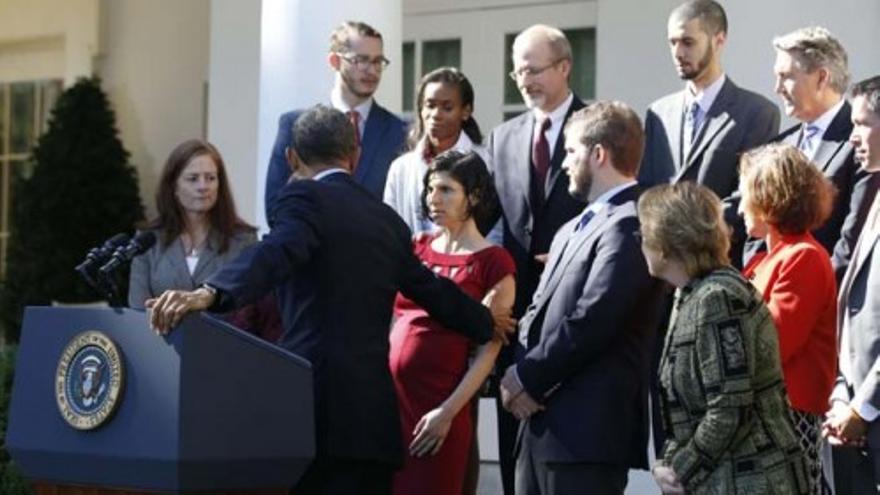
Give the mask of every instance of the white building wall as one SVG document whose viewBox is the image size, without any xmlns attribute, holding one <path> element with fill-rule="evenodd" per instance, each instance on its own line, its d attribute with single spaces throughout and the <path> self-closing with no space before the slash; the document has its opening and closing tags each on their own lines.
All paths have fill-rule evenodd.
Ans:
<svg viewBox="0 0 880 495">
<path fill-rule="evenodd" d="M 73 0 L 62 2 L 53 2 L 49 0 L 0 0 L 0 82 L 16 81 L 51 78 L 63 78 L 66 84 L 72 83 L 78 76 L 90 74 L 92 69 L 92 58 L 98 50 L 98 18 L 99 0 Z"/>
<path fill-rule="evenodd" d="M 876 42 L 880 18 L 880 3 L 875 0 L 840 0 L 833 2 L 822 0 L 739 0 L 722 2 L 728 15 L 729 35 L 723 59 L 726 71 L 737 84 L 763 94 L 778 104 L 778 98 L 773 92 L 772 66 L 775 56 L 771 41 L 773 37 L 804 26 L 821 25 L 831 30 L 841 41 L 848 52 L 851 72 L 855 81 L 880 73 L 880 43 Z M 655 98 L 682 88 L 674 71 L 666 42 L 666 20 L 669 13 L 680 2 L 672 0 L 599 0 L 597 83 L 597 97 L 619 99 L 629 103 L 642 113 Z M 790 124 L 791 120 L 784 117 L 782 126 Z"/>
<path fill-rule="evenodd" d="M 168 155 L 176 145 L 187 139 L 205 137 L 205 88 L 208 64 L 209 0 L 151 0 L 147 2 L 136 0 L 101 0 L 100 26 L 101 32 L 100 55 L 97 60 L 95 70 L 100 77 L 117 113 L 117 121 L 123 143 L 131 154 L 130 162 L 138 169 L 142 197 L 149 218 L 156 213 L 154 196 L 160 172 Z M 230 167 L 237 167 L 236 163 L 226 163 Z"/>
</svg>

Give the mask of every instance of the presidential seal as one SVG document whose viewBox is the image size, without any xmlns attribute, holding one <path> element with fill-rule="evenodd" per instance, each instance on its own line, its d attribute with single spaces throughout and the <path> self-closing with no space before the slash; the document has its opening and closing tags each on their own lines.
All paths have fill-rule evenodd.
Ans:
<svg viewBox="0 0 880 495">
<path fill-rule="evenodd" d="M 97 331 L 85 331 L 75 336 L 64 349 L 58 364 L 55 380 L 56 401 L 62 417 L 73 427 L 80 430 L 91 430 L 103 425 L 111 416 L 118 405 L 122 391 L 124 377 L 121 356 L 116 346 L 104 333 Z"/>
</svg>

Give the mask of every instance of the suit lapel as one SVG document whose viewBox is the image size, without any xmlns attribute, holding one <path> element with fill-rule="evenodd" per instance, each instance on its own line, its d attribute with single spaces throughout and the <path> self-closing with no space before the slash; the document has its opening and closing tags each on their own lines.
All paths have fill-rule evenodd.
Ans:
<svg viewBox="0 0 880 495">
<path fill-rule="evenodd" d="M 839 110 L 825 131 L 817 148 L 813 161 L 825 172 L 834 160 L 835 156 L 846 146 L 852 129 L 851 119 L 851 109 L 848 103 L 844 102 L 843 106 Z"/>
<path fill-rule="evenodd" d="M 524 211 L 528 212 L 533 211 L 530 199 L 531 161 L 531 146 L 534 124 L 535 123 L 533 114 L 529 111 L 525 118 L 522 119 L 513 134 L 513 141 L 519 148 L 518 152 L 514 154 L 513 173 L 516 183 L 525 202 L 526 207 Z"/>
<path fill-rule="evenodd" d="M 675 103 L 665 108 L 663 112 L 662 121 L 671 123 L 667 130 L 667 134 L 672 152 L 675 168 L 677 170 L 681 170 L 685 161 L 683 143 L 683 117 L 685 93 L 682 91 Z"/>
<path fill-rule="evenodd" d="M 552 294 L 558 285 L 567 267 L 581 250 L 585 243 L 594 237 L 600 227 L 611 213 L 612 208 L 607 208 L 585 226 L 583 230 L 578 232 L 572 232 L 566 243 L 560 251 L 559 259 L 551 264 L 551 271 L 548 277 L 548 281 L 545 289 L 547 294 Z M 573 230 L 573 224 L 569 227 Z M 579 220 L 580 216 L 575 219 Z"/>
<path fill-rule="evenodd" d="M 732 102 L 732 93 L 735 87 L 731 81 L 727 79 L 708 112 L 707 111 L 706 121 L 697 135 L 696 142 L 690 149 L 686 160 L 684 166 L 680 168 L 673 182 L 678 182 L 687 172 L 692 167 L 701 162 L 700 158 L 707 148 L 712 142 L 717 134 L 725 127 L 732 118 L 727 111 Z M 679 120 L 683 119 L 679 114 Z M 680 124 L 679 129 L 683 128 Z"/>
<path fill-rule="evenodd" d="M 196 267 L 192 274 L 193 281 L 200 280 L 201 274 L 210 268 L 214 264 L 215 260 L 218 256 L 219 247 L 220 243 L 219 236 L 212 230 L 208 241 L 205 246 L 205 249 L 200 253 Z"/>
<path fill-rule="evenodd" d="M 880 195 L 878 195 L 872 206 L 863 228 L 862 233 L 857 242 L 850 265 L 846 271 L 843 279 L 841 283 L 838 308 L 838 322 L 842 322 L 841 318 L 846 308 L 846 302 L 848 298 L 852 283 L 856 277 L 871 253 L 876 247 L 878 239 L 880 235 L 880 229 L 876 228 L 872 228 L 880 209 Z"/>
<path fill-rule="evenodd" d="M 174 269 L 176 284 L 179 288 L 190 288 L 194 286 L 194 282 L 185 258 L 185 254 L 182 241 L 179 236 L 165 249 L 164 254 Z"/>
<path fill-rule="evenodd" d="M 381 139 L 390 123 L 387 117 L 387 111 L 376 103 L 374 102 L 365 124 L 364 133 L 361 142 L 361 155 L 358 162 L 358 166 L 355 172 L 355 178 L 360 179 L 368 175 L 374 157 L 381 143 Z"/>
</svg>

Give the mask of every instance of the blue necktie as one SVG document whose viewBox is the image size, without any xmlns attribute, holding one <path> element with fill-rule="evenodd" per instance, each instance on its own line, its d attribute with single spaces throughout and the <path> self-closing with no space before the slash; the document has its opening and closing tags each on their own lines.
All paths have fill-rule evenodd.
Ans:
<svg viewBox="0 0 880 495">
<path fill-rule="evenodd" d="M 820 127 L 810 124 L 802 128 L 802 136 L 798 148 L 803 152 L 809 156 L 814 147 L 814 139 L 820 130 Z"/>
<path fill-rule="evenodd" d="M 689 146 L 692 146 L 700 127 L 701 121 L 701 109 L 699 104 L 694 100 L 690 105 L 686 113 L 687 137 Z"/>
<path fill-rule="evenodd" d="M 596 214 L 593 210 L 588 210 L 581 216 L 580 220 L 575 228 L 575 232 L 578 232 L 584 229 L 584 228 Z"/>
</svg>

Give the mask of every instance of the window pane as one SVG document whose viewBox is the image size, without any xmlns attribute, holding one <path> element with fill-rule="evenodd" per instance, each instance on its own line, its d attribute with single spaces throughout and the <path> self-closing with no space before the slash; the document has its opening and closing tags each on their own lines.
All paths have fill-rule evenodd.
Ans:
<svg viewBox="0 0 880 495">
<path fill-rule="evenodd" d="M 593 99 L 595 95 L 596 50 L 595 29 L 590 28 L 563 30 L 572 47 L 573 65 L 570 80 L 570 85 L 573 91 L 580 97 L 584 99 Z"/>
<path fill-rule="evenodd" d="M 48 128 L 48 123 L 52 110 L 57 99 L 60 95 L 63 89 L 61 80 L 48 80 L 40 83 L 41 89 L 41 113 L 39 125 L 40 134 L 44 133 Z"/>
<path fill-rule="evenodd" d="M 440 40 L 423 42 L 422 49 L 422 59 L 421 74 L 423 75 L 437 68 L 447 66 L 460 68 L 461 52 L 461 43 L 459 39 L 451 39 L 449 40 Z"/>
<path fill-rule="evenodd" d="M 516 84 L 508 75 L 513 70 L 512 55 L 512 47 L 514 39 L 518 33 L 509 33 L 505 35 L 504 44 L 505 48 L 504 53 L 504 73 L 503 77 L 504 83 L 504 104 L 523 104 L 524 102 L 520 94 Z"/>
<path fill-rule="evenodd" d="M 0 156 L 5 155 L 6 153 L 6 136 L 8 129 L 6 111 L 6 85 L 0 83 Z"/>
<path fill-rule="evenodd" d="M 596 47 L 594 27 L 575 29 L 563 30 L 572 47 L 573 64 L 570 79 L 570 87 L 578 96 L 584 99 L 591 99 L 595 97 Z M 504 40 L 505 46 L 504 82 L 504 103 L 508 105 L 524 103 L 515 83 L 506 75 L 513 70 L 512 55 L 512 45 L 517 33 L 507 33 Z"/>
<path fill-rule="evenodd" d="M 404 112 L 409 112 L 413 111 L 415 84 L 415 42 L 405 42 L 403 45 L 403 65 L 402 69 L 403 83 L 402 93 L 403 97 L 402 106 Z"/>
<path fill-rule="evenodd" d="M 29 153 L 34 138 L 35 110 L 35 84 L 31 82 L 11 84 L 11 100 L 10 147 L 11 153 Z"/>
<path fill-rule="evenodd" d="M 521 109 L 523 110 L 518 110 L 514 112 L 504 112 L 504 116 L 501 118 L 503 118 L 505 122 L 515 117 L 517 117 L 522 113 L 529 109 L 525 108 Z"/>
</svg>

